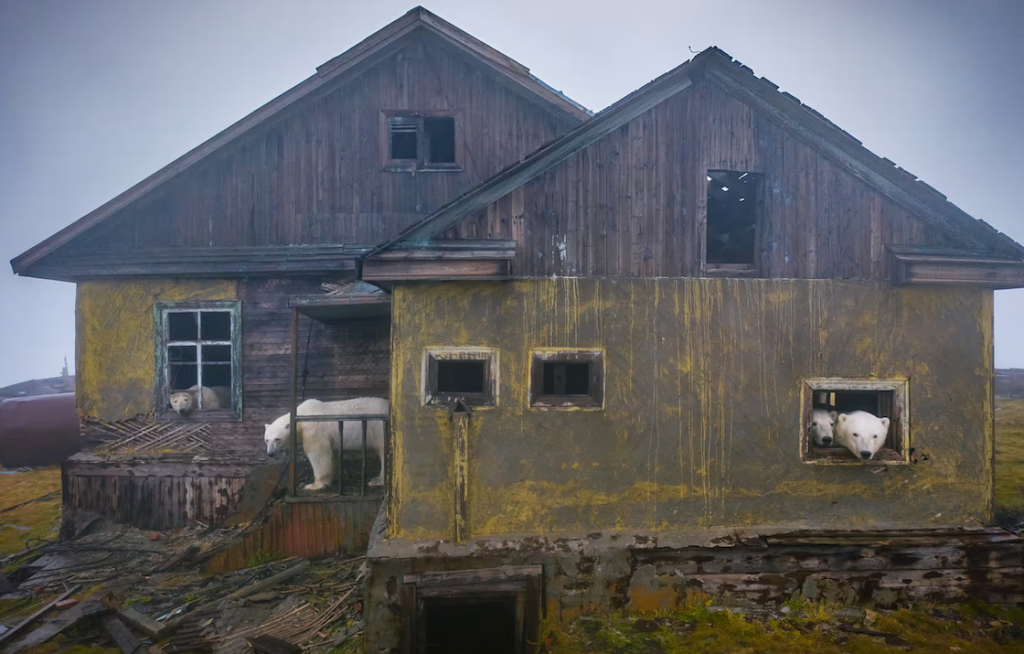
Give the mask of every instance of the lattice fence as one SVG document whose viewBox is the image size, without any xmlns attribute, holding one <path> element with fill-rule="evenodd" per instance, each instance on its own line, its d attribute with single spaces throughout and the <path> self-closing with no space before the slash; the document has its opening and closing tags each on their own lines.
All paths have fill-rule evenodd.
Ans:
<svg viewBox="0 0 1024 654">
<path fill-rule="evenodd" d="M 94 419 L 85 418 L 82 422 L 82 433 L 84 441 L 95 446 L 94 451 L 103 454 L 125 454 L 163 452 L 170 452 L 204 454 L 211 451 L 211 443 L 209 438 L 210 426 L 205 423 L 191 423 L 158 421 L 151 415 L 142 415 L 126 420 L 110 423 Z"/>
</svg>

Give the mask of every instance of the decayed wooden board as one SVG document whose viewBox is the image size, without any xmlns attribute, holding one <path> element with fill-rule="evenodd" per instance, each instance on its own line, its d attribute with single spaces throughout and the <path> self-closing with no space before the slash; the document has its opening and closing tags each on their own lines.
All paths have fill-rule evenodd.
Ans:
<svg viewBox="0 0 1024 654">
<path fill-rule="evenodd" d="M 509 278 L 509 268 L 508 261 L 504 259 L 495 260 L 489 259 L 474 259 L 470 260 L 366 260 L 363 265 L 362 279 L 369 281 L 434 280 L 483 279 L 501 280 Z"/>
</svg>

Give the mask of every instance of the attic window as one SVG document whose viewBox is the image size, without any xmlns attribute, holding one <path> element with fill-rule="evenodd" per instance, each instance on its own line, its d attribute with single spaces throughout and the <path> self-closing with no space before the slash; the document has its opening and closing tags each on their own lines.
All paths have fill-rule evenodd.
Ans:
<svg viewBox="0 0 1024 654">
<path fill-rule="evenodd" d="M 460 144 L 456 136 L 456 117 L 442 112 L 418 112 L 414 113 L 394 112 L 385 112 L 386 120 L 386 128 L 385 169 L 393 171 L 458 171 L 460 157 L 458 151 Z"/>
<path fill-rule="evenodd" d="M 603 353 L 599 351 L 581 350 L 535 350 L 531 356 L 531 377 L 530 404 L 531 408 L 547 409 L 568 408 L 600 409 L 603 405 L 603 388 L 604 384 Z"/>
<path fill-rule="evenodd" d="M 457 399 L 461 399 L 469 406 L 492 406 L 496 403 L 497 389 L 497 352 L 488 348 L 433 348 L 426 351 L 424 356 L 423 385 L 423 406 L 449 406 Z"/>
<path fill-rule="evenodd" d="M 724 170 L 710 170 L 707 174 L 707 225 L 706 264 L 710 273 L 748 273 L 756 271 L 756 247 L 759 212 L 759 192 L 762 176 L 756 173 Z"/>
<path fill-rule="evenodd" d="M 903 380 L 833 379 L 811 379 L 804 382 L 801 432 L 803 461 L 811 463 L 862 465 L 879 465 L 909 463 L 909 426 L 907 382 Z M 857 420 L 855 428 L 843 423 L 851 420 Z"/>
</svg>

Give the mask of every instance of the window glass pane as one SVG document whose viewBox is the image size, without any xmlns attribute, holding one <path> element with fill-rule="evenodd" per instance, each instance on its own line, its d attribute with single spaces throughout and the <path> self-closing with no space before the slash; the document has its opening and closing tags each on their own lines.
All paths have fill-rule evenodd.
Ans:
<svg viewBox="0 0 1024 654">
<path fill-rule="evenodd" d="M 197 384 L 198 368 L 195 364 L 169 364 L 168 370 L 169 374 L 169 387 L 171 392 L 186 390 Z"/>
<path fill-rule="evenodd" d="M 168 363 L 184 363 L 188 362 L 195 363 L 197 360 L 197 348 L 193 345 L 189 345 L 177 346 L 173 345 L 168 347 Z"/>
<path fill-rule="evenodd" d="M 204 408 L 231 408 L 231 366 L 228 364 L 205 364 L 202 366 L 203 380 L 203 386 L 211 390 L 216 397 L 218 406 L 207 406 Z"/>
<path fill-rule="evenodd" d="M 437 364 L 437 393 L 485 393 L 485 361 L 439 360 Z"/>
<path fill-rule="evenodd" d="M 198 328 L 197 313 L 193 312 L 168 312 L 167 317 L 168 333 L 166 338 L 170 341 L 193 341 L 198 340 Z"/>
<path fill-rule="evenodd" d="M 202 314 L 202 323 L 201 328 L 203 341 L 231 341 L 231 313 L 222 311 L 214 312 L 208 312 L 204 311 Z"/>
<path fill-rule="evenodd" d="M 203 363 L 222 362 L 231 362 L 231 345 L 204 345 L 202 351 Z"/>
</svg>

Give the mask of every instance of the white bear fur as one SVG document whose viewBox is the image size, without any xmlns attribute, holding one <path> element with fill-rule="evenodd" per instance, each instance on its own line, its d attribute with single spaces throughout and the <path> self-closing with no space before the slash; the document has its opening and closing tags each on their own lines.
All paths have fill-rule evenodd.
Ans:
<svg viewBox="0 0 1024 654">
<path fill-rule="evenodd" d="M 814 408 L 811 423 L 808 427 L 809 435 L 817 446 L 832 446 L 835 439 L 835 424 L 838 416 L 837 412 L 828 410 L 823 408 Z"/>
<path fill-rule="evenodd" d="M 231 408 L 231 390 L 228 386 L 204 387 L 202 389 L 202 400 L 203 410 L 227 408 Z M 170 404 L 173 410 L 181 415 L 188 415 L 196 406 L 195 396 L 198 390 L 198 386 L 193 386 L 186 391 L 174 393 L 169 398 Z"/>
<path fill-rule="evenodd" d="M 298 422 L 297 433 L 303 449 L 313 468 L 314 482 L 305 486 L 305 490 L 319 490 L 329 486 L 333 482 L 340 441 L 337 422 Z M 312 399 L 304 401 L 297 408 L 297 415 L 388 415 L 389 407 L 387 399 L 371 397 L 328 402 Z M 265 426 L 265 439 L 268 455 L 273 456 L 288 445 L 290 416 L 286 414 Z M 383 465 L 384 431 L 382 421 L 370 421 L 367 425 L 367 446 L 374 449 Z M 346 450 L 359 450 L 362 446 L 361 422 L 346 422 L 344 430 L 344 446 Z M 370 487 L 383 485 L 383 479 L 379 476 L 369 482 Z"/>
<path fill-rule="evenodd" d="M 870 413 L 863 411 L 854 411 L 848 414 L 839 414 L 836 429 L 836 439 L 839 444 L 845 446 L 856 456 L 860 459 L 869 460 L 884 446 L 890 423 L 889 418 L 879 418 Z"/>
</svg>

